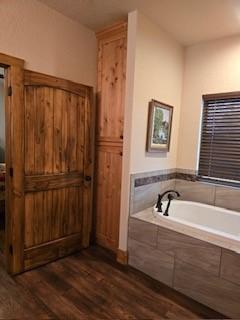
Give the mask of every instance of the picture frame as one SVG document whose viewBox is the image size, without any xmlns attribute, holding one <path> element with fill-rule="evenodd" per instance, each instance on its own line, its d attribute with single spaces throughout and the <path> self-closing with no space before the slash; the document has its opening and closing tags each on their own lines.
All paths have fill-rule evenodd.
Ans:
<svg viewBox="0 0 240 320">
<path fill-rule="evenodd" d="M 173 110 L 173 106 L 169 105 L 153 99 L 149 104 L 148 124 L 147 135 L 147 152 L 156 153 L 169 152 L 170 148 L 171 134 L 172 124 Z"/>
</svg>

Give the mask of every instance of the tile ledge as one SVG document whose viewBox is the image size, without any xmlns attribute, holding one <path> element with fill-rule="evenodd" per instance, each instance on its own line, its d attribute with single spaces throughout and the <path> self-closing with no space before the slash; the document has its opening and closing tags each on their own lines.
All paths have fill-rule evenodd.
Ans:
<svg viewBox="0 0 240 320">
<path fill-rule="evenodd" d="M 234 252 L 240 255 L 240 240 L 235 239 L 221 235 L 208 229 L 208 230 L 203 226 L 194 225 L 190 223 L 183 223 L 178 221 L 174 221 L 161 216 L 156 216 L 152 211 L 152 207 L 151 207 L 139 212 L 132 215 L 131 218 L 136 219 L 162 227 L 166 228 L 179 233 L 207 242 L 211 244 Z"/>
</svg>

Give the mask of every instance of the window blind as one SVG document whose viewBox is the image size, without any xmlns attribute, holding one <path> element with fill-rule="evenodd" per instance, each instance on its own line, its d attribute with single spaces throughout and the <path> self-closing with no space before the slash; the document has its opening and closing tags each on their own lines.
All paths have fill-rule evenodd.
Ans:
<svg viewBox="0 0 240 320">
<path fill-rule="evenodd" d="M 199 164 L 199 169 L 198 173 L 200 177 L 209 179 L 220 180 L 218 181 L 240 182 L 240 92 L 238 93 L 219 94 L 211 95 L 207 95 L 203 96 L 203 106 L 202 125 L 201 140 Z"/>
</svg>

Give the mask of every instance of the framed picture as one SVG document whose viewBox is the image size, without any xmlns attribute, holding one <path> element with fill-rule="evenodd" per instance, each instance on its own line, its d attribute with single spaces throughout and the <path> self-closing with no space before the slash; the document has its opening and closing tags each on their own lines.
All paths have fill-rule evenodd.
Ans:
<svg viewBox="0 0 240 320">
<path fill-rule="evenodd" d="M 169 151 L 170 147 L 171 129 L 172 123 L 172 119 L 173 107 L 155 100 L 152 100 L 149 105 L 148 129 L 147 140 L 147 152 L 165 152 Z"/>
</svg>

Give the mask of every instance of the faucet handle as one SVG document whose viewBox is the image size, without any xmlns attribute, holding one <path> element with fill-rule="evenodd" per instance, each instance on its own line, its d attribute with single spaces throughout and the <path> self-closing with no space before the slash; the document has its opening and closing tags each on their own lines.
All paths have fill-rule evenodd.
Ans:
<svg viewBox="0 0 240 320">
<path fill-rule="evenodd" d="M 162 200 L 161 202 L 162 199 L 161 194 L 158 194 L 158 200 L 156 206 L 156 207 L 158 210 L 158 212 L 162 212 Z"/>
<path fill-rule="evenodd" d="M 169 194 L 168 195 L 168 200 L 173 200 L 174 198 L 174 197 L 171 193 Z"/>
</svg>

